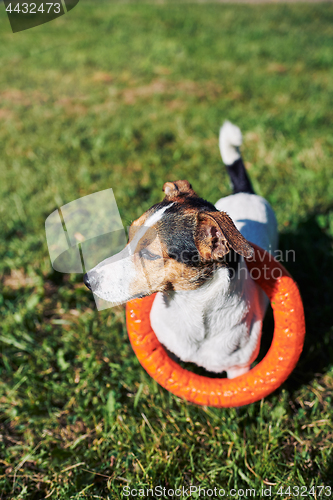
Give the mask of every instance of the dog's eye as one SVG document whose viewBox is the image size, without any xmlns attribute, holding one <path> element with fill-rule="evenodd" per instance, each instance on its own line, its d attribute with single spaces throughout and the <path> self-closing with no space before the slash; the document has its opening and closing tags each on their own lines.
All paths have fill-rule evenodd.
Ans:
<svg viewBox="0 0 333 500">
<path fill-rule="evenodd" d="M 140 258 L 143 258 L 147 260 L 156 260 L 161 258 L 159 255 L 151 253 L 147 248 L 145 248 L 141 250 L 140 249 L 139 254 Z"/>
</svg>

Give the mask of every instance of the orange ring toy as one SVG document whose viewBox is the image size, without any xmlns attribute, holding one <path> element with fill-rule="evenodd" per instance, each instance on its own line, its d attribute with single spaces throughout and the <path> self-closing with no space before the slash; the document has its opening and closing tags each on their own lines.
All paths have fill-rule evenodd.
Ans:
<svg viewBox="0 0 333 500">
<path fill-rule="evenodd" d="M 174 394 L 196 404 L 219 407 L 234 407 L 253 403 L 265 397 L 278 388 L 287 378 L 295 367 L 302 351 L 305 333 L 305 323 L 303 306 L 299 291 L 296 284 L 284 267 L 267 252 L 256 245 L 252 244 L 255 250 L 254 258 L 247 260 L 247 265 L 251 275 L 266 293 L 270 300 L 273 309 L 275 326 L 272 344 L 264 359 L 247 373 L 234 379 L 218 378 L 213 379 L 195 374 L 180 367 L 175 361 L 171 360 L 163 347 L 159 342 L 150 324 L 149 315 L 155 295 L 127 302 L 126 313 L 128 333 L 133 349 L 141 364 L 151 377 L 157 381 L 160 385 Z M 260 270 L 258 279 L 254 272 Z"/>
</svg>

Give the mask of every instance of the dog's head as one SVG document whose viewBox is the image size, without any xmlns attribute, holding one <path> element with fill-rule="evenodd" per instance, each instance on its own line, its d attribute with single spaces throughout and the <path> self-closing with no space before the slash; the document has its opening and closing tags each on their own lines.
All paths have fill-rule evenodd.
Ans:
<svg viewBox="0 0 333 500">
<path fill-rule="evenodd" d="M 162 202 L 153 206 L 130 226 L 128 244 L 121 252 L 103 261 L 85 275 L 84 282 L 99 297 L 114 304 L 122 303 L 136 297 L 140 297 L 160 291 L 176 290 L 175 291 L 196 289 L 212 276 L 216 269 L 227 266 L 225 258 L 231 249 L 238 254 L 247 258 L 252 257 L 253 249 L 246 239 L 241 235 L 228 215 L 219 211 L 210 203 L 197 196 L 189 182 L 184 180 L 165 183 L 163 189 L 165 197 Z"/>
</svg>

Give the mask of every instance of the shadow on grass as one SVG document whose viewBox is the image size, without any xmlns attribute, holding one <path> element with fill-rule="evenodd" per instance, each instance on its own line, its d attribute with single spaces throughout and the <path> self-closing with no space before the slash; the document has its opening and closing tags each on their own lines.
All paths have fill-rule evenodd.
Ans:
<svg viewBox="0 0 333 500">
<path fill-rule="evenodd" d="M 295 261 L 286 263 L 286 267 L 298 284 L 304 304 L 306 327 L 306 334 L 303 352 L 295 370 L 284 385 L 291 392 L 297 390 L 301 385 L 309 383 L 317 374 L 323 374 L 333 361 L 333 337 L 332 320 L 333 286 L 332 278 L 333 272 L 332 240 L 328 233 L 329 214 L 333 207 L 329 207 L 325 212 L 313 214 L 300 224 L 295 231 L 282 233 L 280 237 L 280 246 L 282 250 L 293 249 L 295 253 Z M 320 217 L 323 224 L 317 223 Z"/>
<path fill-rule="evenodd" d="M 295 260 L 283 263 L 298 285 L 302 298 L 305 312 L 306 332 L 304 347 L 299 361 L 295 369 L 287 380 L 277 392 L 287 389 L 291 394 L 296 391 L 303 385 L 310 383 L 316 375 L 324 373 L 333 361 L 333 337 L 332 320 L 333 286 L 332 278 L 333 272 L 332 240 L 328 234 L 327 228 L 319 226 L 318 218 L 327 216 L 333 207 L 329 207 L 323 212 L 313 214 L 299 224 L 296 230 L 283 232 L 280 236 L 280 247 L 284 256 L 288 250 L 294 250 Z M 260 352 L 257 361 L 261 361 L 266 354 L 272 342 L 274 327 L 273 313 L 270 308 L 265 318 Z"/>
</svg>

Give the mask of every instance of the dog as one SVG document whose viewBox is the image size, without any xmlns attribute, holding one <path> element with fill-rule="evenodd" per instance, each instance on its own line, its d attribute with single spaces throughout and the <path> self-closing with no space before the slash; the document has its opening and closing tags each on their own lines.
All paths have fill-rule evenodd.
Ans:
<svg viewBox="0 0 333 500">
<path fill-rule="evenodd" d="M 226 372 L 228 378 L 234 378 L 247 372 L 258 354 L 263 320 L 269 299 L 250 276 L 244 258 L 250 259 L 253 254 L 253 243 L 272 253 L 277 249 L 278 240 L 276 219 L 272 208 L 264 198 L 255 194 L 244 165 L 239 149 L 242 143 L 242 134 L 237 126 L 227 121 L 220 129 L 219 144 L 221 155 L 232 183 L 233 194 L 221 199 L 214 205 L 198 196 L 188 181 L 166 182 L 163 187 L 165 196 L 163 201 L 153 206 L 132 224 L 129 230 L 129 242 L 121 252 L 103 261 L 84 276 L 85 285 L 98 297 L 108 301 L 113 305 L 157 292 L 150 314 L 151 325 L 160 343 L 182 361 L 193 363 L 215 373 Z"/>
</svg>

